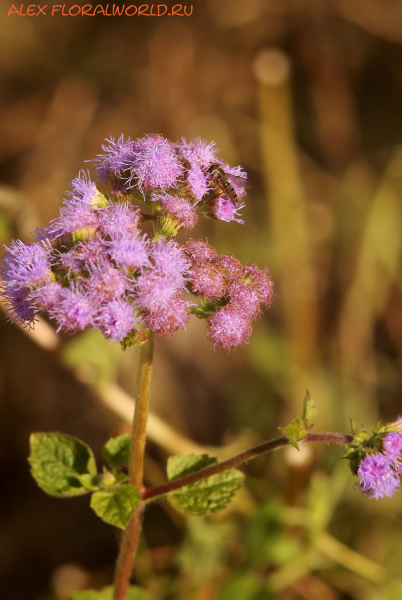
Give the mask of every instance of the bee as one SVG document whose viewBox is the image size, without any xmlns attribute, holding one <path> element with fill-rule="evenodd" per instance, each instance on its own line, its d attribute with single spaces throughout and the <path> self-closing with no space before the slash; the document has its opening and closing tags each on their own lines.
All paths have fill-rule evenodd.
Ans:
<svg viewBox="0 0 402 600">
<path fill-rule="evenodd" d="M 231 202 L 234 208 L 238 208 L 240 203 L 236 192 L 228 179 L 231 178 L 237 180 L 243 187 L 246 183 L 243 178 L 231 175 L 226 174 L 224 170 L 216 163 L 212 163 L 209 168 L 208 171 L 211 177 L 211 183 L 216 187 L 214 188 L 218 188 L 219 195 L 225 194 Z"/>
</svg>

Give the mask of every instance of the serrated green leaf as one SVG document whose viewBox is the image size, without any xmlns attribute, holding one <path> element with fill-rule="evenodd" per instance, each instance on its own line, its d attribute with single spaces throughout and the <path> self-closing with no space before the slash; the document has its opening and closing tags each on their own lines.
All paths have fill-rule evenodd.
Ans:
<svg viewBox="0 0 402 600">
<path fill-rule="evenodd" d="M 304 425 L 307 426 L 307 421 L 312 419 L 317 416 L 317 412 L 315 404 L 308 390 L 306 390 L 306 393 L 303 405 L 303 409 L 302 418 Z"/>
<path fill-rule="evenodd" d="M 114 469 L 118 469 L 128 462 L 129 456 L 130 447 L 131 439 L 131 434 L 124 433 L 116 437 L 110 439 L 105 445 L 103 449 L 103 454 L 105 458 Z"/>
<path fill-rule="evenodd" d="M 89 491 L 80 479 L 84 475 L 96 476 L 96 466 L 94 457 L 90 448 L 81 441 L 71 436 L 55 432 L 57 433 L 35 433 L 31 435 L 30 440 L 31 453 L 29 459 L 32 474 L 40 487 L 48 494 L 60 497 L 66 497 L 84 494 Z"/>
<path fill-rule="evenodd" d="M 279 427 L 279 429 L 287 438 L 292 445 L 298 450 L 299 450 L 298 442 L 304 438 L 306 434 L 306 430 L 302 423 L 301 418 L 296 418 L 288 425 L 284 428 Z"/>
<path fill-rule="evenodd" d="M 113 596 L 113 586 L 109 586 L 99 591 L 91 590 L 81 591 L 73 593 L 69 600 L 112 600 Z M 130 586 L 128 589 L 127 600 L 154 600 L 148 592 L 136 586 Z"/>
<path fill-rule="evenodd" d="M 138 488 L 130 484 L 125 484 L 113 490 L 109 491 L 103 491 L 95 492 L 92 496 L 90 506 L 101 519 L 107 523 L 120 528 L 124 528 L 140 502 L 140 493 Z"/>
<path fill-rule="evenodd" d="M 198 455 L 191 454 L 189 455 L 180 455 L 169 457 L 167 464 L 167 474 L 169 481 L 173 481 L 177 479 L 188 475 L 217 462 L 216 457 L 211 457 L 206 454 Z"/>
<path fill-rule="evenodd" d="M 167 497 L 172 506 L 178 511 L 189 516 L 200 516 L 212 513 L 224 509 L 229 502 L 237 490 L 243 484 L 244 477 L 243 473 L 235 469 L 230 470 L 211 476 L 192 484 L 183 487 L 167 495 Z M 199 470 L 211 464 L 216 463 L 216 459 L 207 455 L 183 455 L 169 458 L 167 470 L 169 479 L 174 480 Z"/>
</svg>

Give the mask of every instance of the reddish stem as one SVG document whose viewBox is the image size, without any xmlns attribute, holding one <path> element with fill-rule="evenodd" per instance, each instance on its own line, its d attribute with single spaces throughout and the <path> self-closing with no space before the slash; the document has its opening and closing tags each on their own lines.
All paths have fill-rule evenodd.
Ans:
<svg viewBox="0 0 402 600">
<path fill-rule="evenodd" d="M 289 445 L 289 440 L 284 436 L 279 438 L 265 442 L 243 452 L 227 460 L 204 468 L 196 472 L 191 474 L 167 483 L 163 485 L 151 488 L 144 488 L 142 491 L 142 500 L 145 501 L 160 496 L 164 495 L 205 478 L 238 466 L 246 462 L 251 459 L 267 452 L 272 451 L 284 446 Z M 300 443 L 311 442 L 319 442 L 323 441 L 344 444 L 350 444 L 353 440 L 353 436 L 337 433 L 308 433 Z"/>
</svg>

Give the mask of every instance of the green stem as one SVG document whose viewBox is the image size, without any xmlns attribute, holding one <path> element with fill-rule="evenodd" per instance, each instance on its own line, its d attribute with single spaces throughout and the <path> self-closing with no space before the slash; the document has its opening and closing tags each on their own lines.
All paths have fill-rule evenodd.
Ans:
<svg viewBox="0 0 402 600">
<path fill-rule="evenodd" d="M 150 388 L 153 360 L 154 336 L 153 332 L 149 332 L 148 340 L 141 346 L 137 384 L 137 388 L 129 462 L 129 482 L 142 490 L 143 484 L 143 471 L 144 457 Z M 140 505 L 136 510 L 124 530 L 115 574 L 113 600 L 126 600 L 135 557 L 141 532 L 144 506 Z"/>
</svg>

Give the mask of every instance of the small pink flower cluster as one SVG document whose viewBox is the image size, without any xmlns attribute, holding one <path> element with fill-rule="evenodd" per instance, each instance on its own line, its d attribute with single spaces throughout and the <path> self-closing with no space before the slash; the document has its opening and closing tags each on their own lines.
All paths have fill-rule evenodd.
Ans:
<svg viewBox="0 0 402 600">
<path fill-rule="evenodd" d="M 261 312 L 261 305 L 269 307 L 272 301 L 273 285 L 267 271 L 260 271 L 254 263 L 244 266 L 233 255 L 219 255 L 208 243 L 198 240 L 190 240 L 184 244 L 184 250 L 193 263 L 189 272 L 189 288 L 192 293 L 204 296 L 207 303 L 205 313 L 208 325 L 207 335 L 214 344 L 229 350 L 248 342 L 252 329 L 252 322 Z"/>
<path fill-rule="evenodd" d="M 239 167 L 233 168 L 218 159 L 213 145 L 197 140 L 173 144 L 156 134 L 134 141 L 109 141 L 95 162 L 99 181 L 110 185 L 110 193 L 102 193 L 91 179 L 84 174 L 74 180 L 57 218 L 45 229 L 41 228 L 34 233 L 35 243 L 14 242 L 8 249 L 1 270 L 2 296 L 8 304 L 11 320 L 32 328 L 38 314 L 46 313 L 56 321 L 58 331 L 74 332 L 90 326 L 112 341 L 122 343 L 123 347 L 144 340 L 143 329 L 149 329 L 168 338 L 175 331 L 185 326 L 192 312 L 207 319 L 209 337 L 213 343 L 226 349 L 234 348 L 248 341 L 254 320 L 260 313 L 261 305 L 269 306 L 272 298 L 272 283 L 266 271 L 261 271 L 253 264 L 244 266 L 232 256 L 221 256 L 209 245 L 201 241 L 190 241 L 181 246 L 173 238 L 180 229 L 192 230 L 197 222 L 197 209 L 223 221 L 237 221 L 238 201 L 244 196 L 246 175 Z M 150 221 L 155 224 L 155 237 L 150 237 L 141 231 L 141 224 Z M 184 297 L 186 291 L 204 298 L 198 307 Z M 152 214 L 142 212 L 141 206 L 153 208 Z"/>
</svg>

